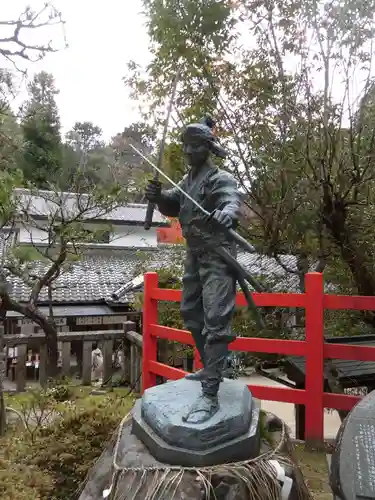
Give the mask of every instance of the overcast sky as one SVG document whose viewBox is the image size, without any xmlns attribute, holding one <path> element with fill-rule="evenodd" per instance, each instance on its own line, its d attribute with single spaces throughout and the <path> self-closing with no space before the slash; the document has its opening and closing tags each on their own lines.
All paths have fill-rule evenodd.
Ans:
<svg viewBox="0 0 375 500">
<path fill-rule="evenodd" d="M 142 0 L 55 0 L 54 5 L 60 9 L 66 22 L 66 34 L 69 47 L 61 52 L 48 55 L 43 61 L 28 66 L 29 76 L 38 71 L 44 70 L 52 73 L 60 90 L 58 101 L 64 133 L 77 121 L 92 121 L 103 129 L 105 138 L 109 138 L 137 119 L 137 114 L 134 104 L 130 101 L 122 79 L 126 72 L 126 63 L 131 58 L 143 63 L 148 61 L 148 39 L 144 19 L 141 14 Z M 38 0 L 1 0 L 0 14 L 1 20 L 14 19 L 24 8 L 27 4 L 36 9 L 45 3 Z M 63 45 L 60 29 L 55 29 L 50 33 L 40 32 L 38 36 L 48 41 L 50 36 L 54 38 L 56 45 Z M 15 106 L 27 96 L 24 90 L 18 97 Z M 0 37 L 5 33 L 3 28 Z M 0 66 L 5 67 L 2 60 Z"/>
</svg>

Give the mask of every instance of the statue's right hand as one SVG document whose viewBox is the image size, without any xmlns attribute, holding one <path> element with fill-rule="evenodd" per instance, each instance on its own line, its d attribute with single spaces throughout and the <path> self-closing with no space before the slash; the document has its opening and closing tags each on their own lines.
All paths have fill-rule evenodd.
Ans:
<svg viewBox="0 0 375 500">
<path fill-rule="evenodd" d="M 145 190 L 145 195 L 148 201 L 152 202 L 153 203 L 157 203 L 161 198 L 161 190 L 162 186 L 161 182 L 154 180 L 150 180 Z"/>
</svg>

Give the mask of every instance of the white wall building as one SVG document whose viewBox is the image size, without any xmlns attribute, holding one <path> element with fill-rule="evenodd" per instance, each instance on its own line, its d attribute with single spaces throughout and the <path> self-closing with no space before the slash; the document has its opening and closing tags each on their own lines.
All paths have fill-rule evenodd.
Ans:
<svg viewBox="0 0 375 500">
<path fill-rule="evenodd" d="M 127 204 L 126 206 L 120 207 L 107 214 L 98 217 L 92 212 L 87 215 L 88 222 L 85 228 L 89 231 L 94 231 L 99 228 L 108 229 L 108 234 L 105 234 L 103 240 L 96 243 L 88 243 L 90 247 L 115 249 L 126 248 L 154 248 L 158 246 L 157 228 L 168 226 L 168 221 L 158 211 L 154 212 L 152 227 L 147 231 L 143 228 L 147 208 L 147 204 Z M 64 208 L 66 214 L 73 214 L 77 209 L 77 203 L 85 203 L 85 195 L 72 193 L 57 193 L 42 191 L 36 195 L 25 189 L 16 189 L 15 193 L 23 209 L 31 216 L 35 223 L 25 220 L 17 224 L 18 234 L 18 243 L 25 244 L 48 245 L 48 233 L 42 229 L 50 225 L 49 218 L 53 217 Z"/>
</svg>

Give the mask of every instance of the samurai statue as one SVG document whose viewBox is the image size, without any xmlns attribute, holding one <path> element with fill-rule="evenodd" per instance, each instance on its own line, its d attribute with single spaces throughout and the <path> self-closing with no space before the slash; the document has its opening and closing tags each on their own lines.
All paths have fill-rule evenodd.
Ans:
<svg viewBox="0 0 375 500">
<path fill-rule="evenodd" d="M 214 124 L 210 118 L 198 123 L 187 125 L 181 137 L 184 154 L 190 167 L 188 172 L 179 183 L 180 187 L 210 213 L 210 217 L 203 221 L 199 209 L 176 188 L 163 190 L 160 181 L 151 180 L 146 189 L 146 198 L 151 202 L 156 204 L 163 215 L 171 217 L 178 217 L 187 246 L 182 292 L 181 313 L 185 326 L 192 334 L 204 368 L 185 377 L 202 383 L 202 393 L 183 420 L 190 423 L 202 423 L 211 418 L 219 409 L 218 392 L 224 368 L 229 352 L 228 346 L 235 338 L 232 332 L 232 320 L 235 308 L 236 288 L 236 278 L 232 271 L 215 250 L 220 247 L 225 249 L 236 258 L 236 245 L 222 228 L 236 228 L 239 217 L 241 201 L 240 194 L 234 177 L 214 164 L 212 157 L 225 158 L 228 154 L 218 143 L 212 129 Z"/>
</svg>

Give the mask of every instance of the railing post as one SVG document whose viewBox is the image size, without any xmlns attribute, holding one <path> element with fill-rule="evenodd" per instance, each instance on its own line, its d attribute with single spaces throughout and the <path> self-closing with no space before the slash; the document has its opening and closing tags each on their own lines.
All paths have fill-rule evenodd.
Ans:
<svg viewBox="0 0 375 500">
<path fill-rule="evenodd" d="M 323 275 L 320 273 L 307 273 L 305 280 L 306 306 L 306 366 L 305 385 L 306 395 L 305 416 L 305 440 L 312 442 L 323 442 L 324 438 L 324 407 L 323 403 L 324 387 L 324 307 L 323 303 L 324 297 L 324 286 Z"/>
<path fill-rule="evenodd" d="M 62 342 L 62 375 L 64 376 L 68 376 L 70 375 L 70 371 L 71 351 L 71 342 L 67 341 L 63 341 L 65 342 Z"/>
<path fill-rule="evenodd" d="M 83 345 L 82 366 L 82 385 L 91 385 L 92 379 L 92 341 L 83 341 Z"/>
<path fill-rule="evenodd" d="M 17 346 L 17 353 L 16 376 L 16 383 L 18 392 L 24 392 L 26 385 L 26 366 L 27 348 L 27 344 L 21 344 Z"/>
<path fill-rule="evenodd" d="M 127 321 L 123 323 L 124 332 L 123 347 L 123 355 L 124 357 L 122 371 L 122 375 L 124 380 L 131 385 L 131 371 L 130 348 L 130 342 L 126 337 L 126 333 L 132 330 L 135 330 L 135 322 Z"/>
<path fill-rule="evenodd" d="M 39 382 L 42 388 L 46 388 L 47 387 L 48 377 L 47 369 L 48 361 L 48 348 L 45 342 L 44 342 L 40 345 L 39 354 Z"/>
<path fill-rule="evenodd" d="M 158 308 L 157 301 L 151 298 L 152 289 L 158 288 L 158 277 L 157 273 L 146 273 L 144 276 L 144 293 L 143 316 L 143 346 L 142 369 L 142 392 L 151 387 L 156 386 L 156 375 L 149 371 L 149 361 L 157 361 L 157 341 L 156 337 L 151 336 L 150 325 L 158 323 Z"/>
<path fill-rule="evenodd" d="M 110 386 L 112 385 L 113 367 L 113 353 L 114 339 L 107 339 L 103 341 L 102 351 L 103 355 L 103 381 Z"/>
</svg>

